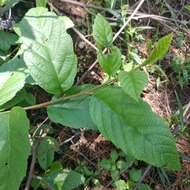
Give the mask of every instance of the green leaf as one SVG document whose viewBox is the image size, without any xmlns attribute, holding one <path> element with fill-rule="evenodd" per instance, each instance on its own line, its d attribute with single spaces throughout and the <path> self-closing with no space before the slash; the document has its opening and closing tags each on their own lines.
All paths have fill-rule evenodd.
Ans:
<svg viewBox="0 0 190 190">
<path fill-rule="evenodd" d="M 184 6 L 185 9 L 190 12 L 190 4 L 188 4 Z"/>
<path fill-rule="evenodd" d="M 50 166 L 54 159 L 54 153 L 56 148 L 55 147 L 55 139 L 54 139 L 50 137 L 47 137 L 44 139 L 43 140 L 38 147 L 37 151 L 37 155 L 38 163 L 39 163 L 41 168 L 45 170 Z"/>
<path fill-rule="evenodd" d="M 81 98 L 76 98 L 63 102 L 65 103 L 57 104 L 53 105 L 48 107 L 48 115 L 51 121 L 62 124 L 62 125 L 74 128 L 78 128 L 97 129 L 92 120 L 89 113 L 89 104 L 90 98 L 88 97 L 79 97 Z"/>
<path fill-rule="evenodd" d="M 0 0 L 0 6 L 6 5 L 4 4 L 9 0 Z"/>
<path fill-rule="evenodd" d="M 141 170 L 139 170 L 133 169 L 129 171 L 129 175 L 131 180 L 135 182 L 138 182 L 142 174 Z"/>
<path fill-rule="evenodd" d="M 121 86 L 125 93 L 136 100 L 139 100 L 140 95 L 147 84 L 148 82 L 147 76 L 144 72 L 137 70 L 132 70 L 129 72 L 121 71 L 119 74 L 119 81 Z"/>
<path fill-rule="evenodd" d="M 25 74 L 18 72 L 3 72 L 5 73 L 0 73 L 0 105 L 2 105 L 4 104 L 10 100 L 15 96 L 17 92 L 23 88 L 25 83 Z"/>
<path fill-rule="evenodd" d="M 167 53 L 171 44 L 173 36 L 173 34 L 169 34 L 169 35 L 162 37 L 157 43 L 151 54 L 146 60 L 144 64 L 153 64 L 160 60 L 164 58 L 164 57 Z"/>
<path fill-rule="evenodd" d="M 16 42 L 18 38 L 15 34 L 2 31 L 1 29 L 0 31 L 0 50 L 4 51 L 8 51 L 13 44 L 15 44 L 15 42 Z"/>
<path fill-rule="evenodd" d="M 22 58 L 21 58 L 16 57 L 12 59 L 7 62 L 2 64 L 1 66 L 0 64 L 0 74 L 1 72 L 14 71 L 18 71 L 23 72 L 27 69 L 26 68 L 25 64 Z"/>
<path fill-rule="evenodd" d="M 74 24 L 70 18 L 66 16 L 60 16 L 59 19 L 63 21 L 66 29 L 69 29 L 74 27 Z"/>
<path fill-rule="evenodd" d="M 101 49 L 105 47 L 110 47 L 112 46 L 113 38 L 112 29 L 110 25 L 106 20 L 101 14 L 97 14 L 97 15 L 94 21 L 93 28 L 93 36 L 95 40 L 98 47 L 99 48 Z"/>
<path fill-rule="evenodd" d="M 121 67 L 122 61 L 121 57 L 122 57 L 120 50 L 116 47 L 112 47 L 111 50 L 112 51 L 106 54 L 101 53 L 103 52 L 98 52 L 98 57 L 97 57 L 100 64 L 104 71 L 110 76 L 116 73 L 119 69 Z"/>
<path fill-rule="evenodd" d="M 117 189 L 118 190 L 124 190 L 128 189 L 127 186 L 126 182 L 124 181 L 126 180 L 117 180 L 116 182 L 115 180 L 115 185 Z"/>
<path fill-rule="evenodd" d="M 70 88 L 73 84 L 74 80 L 77 70 L 77 60 L 73 50 L 73 43 L 71 37 L 67 33 L 65 27 L 64 22 L 56 16 L 49 12 L 44 8 L 40 7 L 29 11 L 21 22 L 17 27 L 17 32 L 22 36 L 21 39 L 24 44 L 27 48 L 24 54 L 24 60 L 27 66 L 32 77 L 37 83 L 37 84 L 43 88 L 48 92 L 57 95 L 62 94 L 66 90 Z"/>
<path fill-rule="evenodd" d="M 0 0 L 0 4 L 4 5 L 4 6 L 1 10 L 0 15 L 2 15 L 7 11 L 13 7 L 22 0 Z"/>
<path fill-rule="evenodd" d="M 41 7 L 36 7 L 38 8 L 33 8 L 28 11 L 23 18 L 19 23 L 14 25 L 14 30 L 20 38 L 20 41 L 26 44 L 30 45 L 32 39 L 32 41 L 36 41 L 43 44 L 48 39 L 49 39 L 52 34 L 52 30 L 54 23 L 56 20 L 60 20 L 62 22 L 61 25 L 64 25 L 63 31 L 64 31 L 72 26 L 71 25 L 72 21 L 67 17 L 63 16 L 58 16 L 53 12 L 49 12 L 47 8 Z"/>
<path fill-rule="evenodd" d="M 47 3 L 48 0 L 36 0 L 36 6 L 39 7 L 46 7 Z"/>
<path fill-rule="evenodd" d="M 142 160 L 151 164 L 158 167 L 165 167 L 171 169 L 176 170 L 180 168 L 179 156 L 176 150 L 175 142 L 165 122 L 159 117 L 154 114 L 148 104 L 142 101 L 136 101 L 125 94 L 120 88 L 109 87 L 97 91 L 97 93 L 91 99 L 90 104 L 90 113 L 92 118 L 94 122 L 97 126 L 99 130 L 107 139 L 112 141 L 116 146 L 122 149 L 125 153 L 129 154 L 138 160 Z"/>
<path fill-rule="evenodd" d="M 152 189 L 149 185 L 145 184 L 141 184 L 139 188 L 139 190 L 152 190 Z"/>
<path fill-rule="evenodd" d="M 29 128 L 29 122 L 26 115 L 25 111 L 23 109 L 16 107 L 18 108 L 14 108 L 8 113 L 0 113 L 0 181 L 1 181 L 0 185 L 0 189 L 3 190 L 18 190 L 21 182 L 26 174 L 27 166 L 27 159 L 29 155 L 30 151 L 29 136 L 28 132 Z"/>
<path fill-rule="evenodd" d="M 14 29 L 18 36 L 20 36 L 20 41 L 24 43 L 25 44 L 29 44 L 32 42 L 29 40 L 39 41 L 37 42 L 42 43 L 44 42 L 50 37 L 52 25 L 55 20 L 57 20 L 58 16 L 54 13 L 53 12 L 49 12 L 47 8 L 39 7 L 35 8 L 33 8 L 28 11 L 23 18 L 18 24 L 15 24 Z"/>
<path fill-rule="evenodd" d="M 1 106 L 0 107 L 0 111 L 9 109 L 13 107 L 14 106 L 20 106 L 22 107 L 34 105 L 36 103 L 36 99 L 34 95 L 28 92 L 24 89 L 23 89 L 17 93 L 15 97 L 6 103 Z"/>
<path fill-rule="evenodd" d="M 65 180 L 64 181 L 62 189 L 65 190 L 71 190 L 75 188 L 84 183 L 84 177 L 80 174 L 77 172 L 70 170 L 72 171 L 69 171 Z M 66 170 L 65 171 L 66 173 Z"/>
<path fill-rule="evenodd" d="M 43 88 L 48 92 L 54 94 L 62 94 L 66 90 L 70 88 L 73 84 L 77 69 L 77 60 L 73 50 L 71 37 L 63 31 L 59 30 L 60 34 L 59 38 L 53 34 L 57 34 L 56 30 L 52 35 L 50 43 L 45 46 L 41 44 L 35 43 L 32 44 L 31 48 L 24 52 L 24 59 L 27 66 L 33 79 Z M 54 29 L 60 29 L 60 24 L 54 25 Z M 61 39 L 62 43 L 59 42 Z"/>
<path fill-rule="evenodd" d="M 50 172 L 46 173 L 46 175 L 42 178 L 45 183 L 44 185 L 48 187 L 51 187 L 56 190 L 72 190 L 80 185 L 84 183 L 84 176 L 79 173 L 71 170 L 63 169 L 59 167 L 59 168 L 55 166 L 54 168 L 50 168 Z"/>
</svg>

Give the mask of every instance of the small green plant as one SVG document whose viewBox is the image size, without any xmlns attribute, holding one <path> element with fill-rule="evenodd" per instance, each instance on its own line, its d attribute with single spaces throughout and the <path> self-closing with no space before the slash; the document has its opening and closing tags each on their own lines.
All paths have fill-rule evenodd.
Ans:
<svg viewBox="0 0 190 190">
<path fill-rule="evenodd" d="M 171 67 L 175 73 L 177 82 L 179 83 L 179 85 L 182 89 L 186 86 L 188 85 L 189 81 L 190 64 L 190 58 L 185 58 L 187 59 L 177 56 L 179 57 L 175 56 L 173 59 L 171 66 Z"/>
<path fill-rule="evenodd" d="M 124 155 L 123 155 L 122 151 L 121 153 L 115 152 L 117 151 L 112 151 L 112 152 L 109 159 L 105 159 L 101 160 L 100 165 L 101 167 L 110 172 L 111 176 L 114 181 L 116 181 L 120 179 L 120 176 L 121 172 L 125 171 L 131 166 L 134 161 L 134 159 L 130 158 L 128 158 Z"/>
<path fill-rule="evenodd" d="M 12 60 L 4 61 L 0 68 L 0 104 L 2 111 L 0 115 L 0 189 L 5 190 L 17 190 L 26 174 L 27 164 L 27 160 L 30 154 L 30 142 L 36 139 L 29 139 L 29 132 L 30 124 L 25 111 L 31 110 L 46 109 L 50 121 L 74 128 L 81 128 L 92 129 L 100 132 L 104 137 L 112 142 L 125 153 L 137 159 L 148 163 L 157 167 L 163 167 L 172 170 L 180 170 L 179 156 L 177 152 L 174 139 L 168 127 L 166 122 L 155 114 L 147 103 L 141 100 L 140 95 L 147 82 L 147 75 L 140 69 L 144 66 L 155 63 L 164 57 L 168 50 L 172 39 L 172 33 L 160 39 L 150 55 L 142 64 L 133 65 L 130 71 L 126 71 L 123 66 L 120 49 L 113 44 L 113 34 L 111 26 L 102 15 L 98 14 L 95 19 L 93 27 L 93 34 L 98 50 L 97 55 L 99 63 L 105 73 L 109 76 L 107 81 L 97 86 L 93 85 L 75 86 L 74 82 L 77 72 L 77 57 L 73 48 L 73 42 L 71 36 L 67 33 L 67 29 L 73 26 L 72 21 L 65 17 L 59 16 L 45 8 L 40 7 L 30 9 L 22 20 L 18 23 L 14 25 L 14 30 L 18 38 L 19 50 Z M 55 141 L 48 137 L 41 142 L 38 151 L 38 161 L 42 169 L 47 170 L 44 176 L 40 180 L 41 186 L 45 189 L 49 186 L 55 189 L 72 189 L 81 183 L 81 175 L 73 171 L 68 171 L 63 168 L 56 165 L 51 165 L 54 159 Z M 34 105 L 18 107 L 19 102 L 14 100 L 20 91 L 35 84 L 39 86 L 52 96 L 52 100 Z M 6 51 L 12 45 L 13 39 L 12 34 L 8 33 L 9 37 L 4 50 Z M 12 104 L 7 111 L 6 106 L 7 103 Z M 106 54 L 102 53 L 104 48 L 107 48 Z M 32 100 L 29 104 L 33 104 Z"/>
<path fill-rule="evenodd" d="M 113 181 L 113 185 L 119 190 L 130 190 L 134 189 L 136 184 L 139 180 L 142 175 L 142 174 L 141 170 L 136 169 L 131 166 L 135 163 L 135 162 L 134 158 L 129 157 L 131 156 L 126 155 L 122 152 L 112 151 L 109 158 L 108 159 L 104 159 L 100 161 L 100 165 L 101 167 L 109 172 L 111 176 Z M 129 175 L 128 180 L 126 181 L 121 178 L 121 173 L 128 171 Z M 140 189 L 143 189 L 144 186 L 148 187 L 148 185 L 142 184 L 141 183 Z"/>
</svg>

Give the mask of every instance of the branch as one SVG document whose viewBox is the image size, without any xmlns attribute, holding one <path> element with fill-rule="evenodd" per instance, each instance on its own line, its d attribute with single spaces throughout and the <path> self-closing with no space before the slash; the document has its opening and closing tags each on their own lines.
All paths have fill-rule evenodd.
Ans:
<svg viewBox="0 0 190 190">
<path fill-rule="evenodd" d="M 135 188 L 134 189 L 134 190 L 138 190 L 139 188 L 139 187 L 149 172 L 151 170 L 152 166 L 151 165 L 147 166 L 147 167 L 144 172 L 140 179 L 139 180 Z"/>
<path fill-rule="evenodd" d="M 115 81 L 113 80 L 109 80 L 111 81 L 107 81 L 106 83 L 96 86 L 95 87 L 88 90 L 86 90 L 79 92 L 79 93 L 68 96 L 63 96 L 55 100 L 42 103 L 31 106 L 25 107 L 22 109 L 27 110 L 33 110 L 37 109 L 46 108 L 50 105 L 52 105 L 57 104 L 66 100 L 78 97 L 83 96 L 93 95 L 95 91 L 101 88 L 113 83 Z"/>
<path fill-rule="evenodd" d="M 31 181 L 32 183 L 33 174 L 35 167 L 36 160 L 37 158 L 36 151 L 38 144 L 37 142 L 36 144 L 32 146 L 32 159 L 30 167 L 29 174 L 27 180 L 26 185 L 24 189 L 25 190 L 29 190 L 30 189 Z"/>
</svg>

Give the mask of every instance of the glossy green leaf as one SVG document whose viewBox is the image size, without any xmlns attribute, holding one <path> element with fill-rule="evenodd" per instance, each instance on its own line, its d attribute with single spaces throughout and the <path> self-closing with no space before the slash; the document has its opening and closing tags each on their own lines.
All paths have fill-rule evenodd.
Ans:
<svg viewBox="0 0 190 190">
<path fill-rule="evenodd" d="M 97 14 L 97 15 L 94 21 L 93 28 L 93 36 L 95 40 L 98 47 L 99 48 L 110 47 L 112 46 L 113 38 L 112 29 L 110 25 L 107 21 L 101 14 Z"/>
<path fill-rule="evenodd" d="M 0 189 L 3 190 L 18 190 L 21 182 L 22 182 L 23 178 L 26 174 L 27 166 L 27 159 L 29 155 L 30 151 L 29 136 L 28 132 L 29 128 L 29 122 L 26 115 L 25 111 L 23 109 L 16 107 L 18 108 L 14 108 L 8 113 L 0 113 L 0 179 L 1 183 L 0 184 Z"/>
<path fill-rule="evenodd" d="M 168 34 L 170 35 L 165 36 L 160 39 L 159 40 L 156 45 L 155 47 L 148 58 L 146 60 L 144 64 L 153 64 L 160 60 L 164 58 L 164 57 L 167 53 L 171 44 L 173 36 L 173 34 Z"/>
<path fill-rule="evenodd" d="M 54 159 L 55 145 L 55 139 L 48 137 L 47 137 L 41 141 L 38 147 L 37 151 L 37 155 L 38 163 L 39 163 L 41 168 L 45 170 L 50 166 Z"/>
<path fill-rule="evenodd" d="M 175 170 L 179 169 L 180 167 L 179 157 L 175 146 L 175 142 L 165 122 L 152 111 L 148 104 L 142 101 L 136 101 L 125 94 L 120 88 L 109 87 L 100 90 L 93 96 L 90 102 L 90 113 L 92 118 L 94 122 L 97 126 L 99 130 L 105 137 L 113 142 L 116 146 L 120 148 L 126 153 L 128 153 L 135 158 L 139 160 L 142 160 L 151 164 L 158 167 L 164 167 Z"/>
<path fill-rule="evenodd" d="M 18 38 L 15 34 L 6 32 L 1 30 L 0 31 L 0 50 L 4 51 L 8 51 L 13 44 L 15 44 L 15 43 Z"/>
<path fill-rule="evenodd" d="M 116 73 L 119 69 L 121 67 L 122 61 L 121 57 L 122 57 L 120 50 L 116 47 L 112 47 L 111 50 L 112 51 L 106 54 L 101 53 L 103 52 L 98 52 L 98 60 L 101 66 L 106 73 L 110 76 Z"/>
<path fill-rule="evenodd" d="M 138 100 L 140 96 L 140 95 L 145 87 L 147 85 L 148 81 L 147 75 L 143 72 L 138 70 L 132 70 L 129 72 L 121 71 L 119 74 L 119 81 L 121 86 L 125 93 L 136 100 Z"/>
<path fill-rule="evenodd" d="M 71 37 L 67 34 L 63 20 L 57 18 L 57 16 L 43 8 L 39 7 L 40 8 L 33 9 L 29 11 L 21 22 L 16 29 L 17 33 L 21 36 L 21 40 L 27 48 L 24 54 L 24 60 L 27 66 L 32 77 L 37 83 L 37 84 L 43 88 L 48 92 L 54 94 L 62 94 L 66 90 L 70 88 L 73 84 L 74 80 L 77 70 L 77 60 L 73 50 L 73 43 Z"/>
<path fill-rule="evenodd" d="M 25 74 L 18 72 L 3 72 L 5 73 L 0 73 L 0 105 L 2 105 L 9 101 L 10 100 L 15 96 L 17 92 L 23 88 L 25 83 L 25 78 L 26 78 Z"/>
<path fill-rule="evenodd" d="M 90 98 L 88 97 L 79 97 L 81 98 L 76 98 L 63 102 L 65 103 L 57 104 L 53 105 L 48 107 L 48 115 L 51 121 L 62 124 L 62 125 L 74 128 L 81 128 L 94 129 L 96 130 L 97 129 L 92 120 L 89 113 L 89 104 Z"/>
</svg>

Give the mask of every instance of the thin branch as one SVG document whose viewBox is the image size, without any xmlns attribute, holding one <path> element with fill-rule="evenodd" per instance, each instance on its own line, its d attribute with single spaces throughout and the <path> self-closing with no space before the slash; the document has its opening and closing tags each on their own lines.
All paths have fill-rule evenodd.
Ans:
<svg viewBox="0 0 190 190">
<path fill-rule="evenodd" d="M 123 31 L 132 19 L 136 14 L 141 7 L 145 0 L 141 0 L 138 5 L 133 12 L 129 17 L 122 27 L 120 29 L 115 35 L 113 39 L 114 42 L 117 38 Z"/>
<path fill-rule="evenodd" d="M 66 100 L 78 97 L 83 96 L 93 95 L 96 90 L 106 86 L 113 83 L 115 81 L 113 80 L 109 80 L 111 81 L 107 81 L 106 83 L 96 86 L 95 87 L 88 90 L 86 90 L 79 92 L 79 93 L 68 96 L 63 96 L 53 101 L 50 101 L 34 105 L 33 106 L 23 107 L 24 110 L 33 110 L 37 109 L 46 108 L 51 105 L 57 104 Z"/>
<path fill-rule="evenodd" d="M 68 3 L 78 6 L 85 8 L 91 8 L 103 11 L 107 11 L 110 12 L 111 10 L 107 8 L 105 8 L 91 4 L 87 4 L 80 2 L 79 2 L 75 0 L 60 0 L 61 2 Z"/>
<path fill-rule="evenodd" d="M 148 165 L 140 179 L 139 180 L 135 188 L 134 189 L 134 190 L 138 190 L 141 184 L 144 180 L 147 175 L 150 171 L 152 167 L 150 164 L 149 167 Z"/>
<path fill-rule="evenodd" d="M 35 165 L 37 158 L 37 148 L 39 144 L 38 140 L 36 143 L 33 143 L 32 148 L 32 158 L 30 166 L 30 168 L 28 176 L 26 183 L 26 185 L 24 189 L 25 190 L 29 190 L 30 188 L 33 177 L 34 169 L 35 169 Z M 32 137 L 35 137 L 36 132 L 48 119 L 48 117 L 46 117 L 39 125 L 33 134 Z"/>
<path fill-rule="evenodd" d="M 74 28 L 72 28 L 75 33 L 85 42 L 91 47 L 97 51 L 98 51 L 98 48 L 87 39 L 79 30 L 73 27 Z M 58 9 L 50 2 L 48 3 L 51 8 L 57 13 L 55 14 L 61 15 L 61 12 L 58 10 L 60 9 Z M 80 2 L 75 2 L 78 3 Z"/>
<path fill-rule="evenodd" d="M 36 158 L 37 160 L 37 156 L 36 153 L 37 155 L 36 151 L 38 144 L 37 142 L 36 144 L 32 146 L 32 159 L 30 167 L 29 174 L 27 180 L 26 185 L 24 189 L 25 190 L 29 190 L 30 189 L 31 181 L 32 183 L 33 173 L 35 168 Z"/>
<path fill-rule="evenodd" d="M 98 48 L 88 40 L 86 38 L 80 31 L 75 28 L 72 28 L 75 33 L 85 42 L 91 47 L 97 51 L 98 51 Z"/>
</svg>

